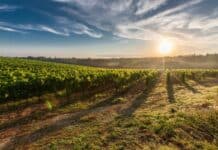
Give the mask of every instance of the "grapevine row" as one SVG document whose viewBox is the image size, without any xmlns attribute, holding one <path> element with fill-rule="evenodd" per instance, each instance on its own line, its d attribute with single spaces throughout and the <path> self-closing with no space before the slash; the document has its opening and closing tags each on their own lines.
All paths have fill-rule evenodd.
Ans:
<svg viewBox="0 0 218 150">
<path fill-rule="evenodd" d="M 196 80 L 201 81 L 205 79 L 207 77 L 218 78 L 218 70 L 216 69 L 202 69 L 204 70 L 200 69 L 181 69 L 177 70 L 173 70 L 172 69 L 171 74 L 173 74 L 173 76 L 178 78 L 179 80 L 180 78 L 180 81 L 184 82 L 188 79 Z"/>
<path fill-rule="evenodd" d="M 126 70 L 105 69 L 86 67 L 53 63 L 49 63 L 37 61 L 32 61 L 23 59 L 9 58 L 0 58 L 0 72 L 1 70 L 0 79 L 0 101 L 13 100 L 26 98 L 34 96 L 40 96 L 46 93 L 55 92 L 61 90 L 66 89 L 67 94 L 78 91 L 90 90 L 99 87 L 103 88 L 110 85 L 118 89 L 122 86 L 130 82 L 143 78 L 147 80 L 151 80 L 157 77 L 158 71 L 132 70 L 124 69 Z"/>
</svg>

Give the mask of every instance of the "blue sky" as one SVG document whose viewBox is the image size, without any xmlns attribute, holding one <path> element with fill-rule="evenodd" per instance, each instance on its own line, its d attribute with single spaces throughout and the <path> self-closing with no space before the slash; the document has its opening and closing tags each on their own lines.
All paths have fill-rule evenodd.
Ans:
<svg viewBox="0 0 218 150">
<path fill-rule="evenodd" d="M 174 44 L 174 50 L 171 55 L 190 54 L 197 53 L 218 53 L 218 0 L 0 0 L 0 55 L 9 56 L 26 56 L 30 55 L 37 56 L 76 57 L 135 57 L 158 56 L 157 47 L 162 39 L 168 39 Z"/>
</svg>

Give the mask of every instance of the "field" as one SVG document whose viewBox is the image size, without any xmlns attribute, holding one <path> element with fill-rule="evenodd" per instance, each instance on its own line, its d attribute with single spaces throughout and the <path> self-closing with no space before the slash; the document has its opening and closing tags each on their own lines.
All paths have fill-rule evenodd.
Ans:
<svg viewBox="0 0 218 150">
<path fill-rule="evenodd" d="M 160 57 L 155 57 L 135 58 L 109 58 L 105 59 L 89 58 L 84 59 L 86 58 L 81 59 L 77 58 L 56 58 L 36 57 L 28 57 L 28 59 L 38 60 L 50 62 L 56 62 L 68 64 L 72 64 L 88 66 L 100 67 L 111 68 L 137 68 L 142 69 L 146 68 L 157 69 L 162 69 L 162 58 Z M 176 69 L 196 69 L 194 68 L 202 69 L 218 69 L 218 54 L 209 54 L 205 55 L 189 55 L 183 56 L 165 57 L 165 65 L 167 68 Z"/>
<path fill-rule="evenodd" d="M 184 69 L 162 70 L 130 69 L 106 69 L 62 64 L 15 58 L 6 58 L 0 57 L 0 149 L 79 149 L 163 149 L 209 149 L 213 150 L 218 149 L 218 70 L 214 69 Z"/>
</svg>

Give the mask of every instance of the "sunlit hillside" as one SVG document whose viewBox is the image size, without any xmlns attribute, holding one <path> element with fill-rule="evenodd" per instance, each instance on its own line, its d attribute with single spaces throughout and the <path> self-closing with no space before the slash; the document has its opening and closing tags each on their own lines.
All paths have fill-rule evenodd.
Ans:
<svg viewBox="0 0 218 150">
<path fill-rule="evenodd" d="M 218 4 L 218 0 L 0 0 L 0 150 L 218 150 Z"/>
<path fill-rule="evenodd" d="M 15 58 L 0 58 L 0 68 L 1 72 L 0 81 L 0 97 L 1 101 L 0 108 L 0 137 L 1 141 L 0 146 L 1 149 L 96 149 L 139 149 L 143 148 L 154 149 L 216 149 L 218 144 L 216 142 L 218 134 L 217 130 L 218 126 L 217 118 L 218 90 L 218 70 L 214 69 L 192 70 L 185 69 L 171 70 L 115 69 L 104 69 L 54 63 Z"/>
<path fill-rule="evenodd" d="M 28 57 L 28 59 L 40 60 L 45 61 L 52 62 L 56 62 L 70 64 L 75 64 L 89 66 L 101 67 L 112 68 L 131 68 L 152 69 L 162 69 L 163 67 L 163 57 L 155 57 L 135 58 L 112 58 L 102 59 L 104 58 L 99 59 L 93 58 L 94 59 L 89 58 L 89 59 L 68 58 L 56 58 L 36 57 Z M 183 56 L 169 57 L 165 57 L 165 62 L 166 68 L 171 69 L 218 69 L 218 54 L 209 54 L 205 55 L 195 55 Z"/>
</svg>

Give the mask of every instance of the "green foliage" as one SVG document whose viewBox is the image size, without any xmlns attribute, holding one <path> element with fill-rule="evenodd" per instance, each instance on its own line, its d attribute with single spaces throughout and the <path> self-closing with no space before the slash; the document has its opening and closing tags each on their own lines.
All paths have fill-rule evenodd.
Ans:
<svg viewBox="0 0 218 150">
<path fill-rule="evenodd" d="M 114 86 L 117 90 L 124 85 L 129 83 L 129 82 L 143 78 L 149 81 L 151 81 L 158 76 L 158 71 L 149 70 L 119 69 L 103 69 L 99 68 L 85 67 L 73 65 L 69 65 L 28 60 L 24 59 L 12 58 L 6 58 L 0 57 L 0 72 L 1 70 L 0 79 L 0 101 L 9 100 L 13 100 L 31 97 L 34 96 L 40 96 L 46 93 L 56 92 L 65 89 L 67 97 L 73 92 L 82 91 L 88 91 L 94 88 L 104 88 L 110 86 Z"/>
<path fill-rule="evenodd" d="M 118 98 L 112 100 L 113 105 L 114 104 L 123 103 L 127 101 L 127 99 L 122 97 L 118 97 Z"/>
<path fill-rule="evenodd" d="M 179 81 L 186 82 L 187 79 L 197 80 L 200 81 L 204 79 L 205 77 L 209 77 L 218 78 L 218 70 L 216 69 L 178 69 L 180 70 L 175 70 L 171 71 L 174 76 L 175 77 L 179 79 L 181 80 Z"/>
</svg>

